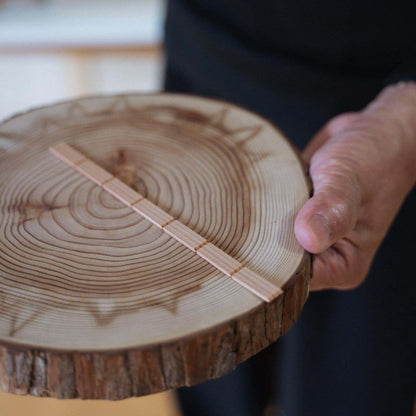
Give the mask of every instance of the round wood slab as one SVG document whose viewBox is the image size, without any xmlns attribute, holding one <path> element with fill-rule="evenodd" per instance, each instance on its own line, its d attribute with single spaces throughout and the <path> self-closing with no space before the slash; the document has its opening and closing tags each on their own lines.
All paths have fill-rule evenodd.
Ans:
<svg viewBox="0 0 416 416">
<path fill-rule="evenodd" d="M 198 383 L 224 375 L 274 341 L 297 320 L 308 294 L 311 260 L 298 243 L 293 232 L 294 217 L 309 195 L 308 184 L 300 161 L 288 142 L 272 124 L 252 113 L 227 103 L 190 96 L 161 94 L 90 97 L 36 109 L 6 120 L 0 127 L 0 389 L 14 393 L 63 398 L 120 399 Z M 74 147 L 164 210 L 258 274 L 283 288 L 284 294 L 266 303 L 83 176 L 49 153 L 47 148 L 62 141 Z"/>
</svg>

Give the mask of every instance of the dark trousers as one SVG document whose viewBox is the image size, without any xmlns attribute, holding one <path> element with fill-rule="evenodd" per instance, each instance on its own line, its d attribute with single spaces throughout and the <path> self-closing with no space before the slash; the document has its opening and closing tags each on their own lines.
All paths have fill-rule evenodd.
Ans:
<svg viewBox="0 0 416 416">
<path fill-rule="evenodd" d="M 416 250 L 415 235 L 416 194 L 414 191 L 408 198 L 377 255 L 369 277 L 359 289 L 346 292 L 328 291 L 311 294 L 300 319 L 290 331 L 275 344 L 240 366 L 228 376 L 193 387 L 180 389 L 178 393 L 185 416 L 259 416 L 264 414 L 286 416 L 411 416 L 416 389 L 416 363 L 415 320 L 416 274 L 413 259 Z M 233 67 L 233 61 L 210 60 L 201 48 L 192 50 L 184 39 L 168 26 L 167 33 L 168 59 L 165 84 L 166 90 L 222 98 L 254 110 L 276 123 L 299 147 L 303 146 L 328 119 L 342 112 L 360 110 L 383 87 L 382 80 L 304 70 L 303 74 L 295 67 L 292 72 L 285 62 L 277 71 L 280 77 L 274 80 L 260 64 L 258 74 L 245 72 Z"/>
</svg>

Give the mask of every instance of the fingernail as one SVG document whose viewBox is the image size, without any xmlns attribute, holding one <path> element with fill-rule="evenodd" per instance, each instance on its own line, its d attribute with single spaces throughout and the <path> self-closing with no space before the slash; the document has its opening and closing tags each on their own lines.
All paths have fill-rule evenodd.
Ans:
<svg viewBox="0 0 416 416">
<path fill-rule="evenodd" d="M 322 251 L 329 247 L 331 243 L 331 234 L 329 224 L 325 217 L 319 214 L 314 214 L 307 223 L 312 232 L 315 236 L 320 249 Z"/>
</svg>

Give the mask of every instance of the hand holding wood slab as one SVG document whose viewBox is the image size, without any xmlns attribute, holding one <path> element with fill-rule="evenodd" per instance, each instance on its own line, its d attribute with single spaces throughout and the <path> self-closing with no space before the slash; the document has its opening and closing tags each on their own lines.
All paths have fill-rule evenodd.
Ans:
<svg viewBox="0 0 416 416">
<path fill-rule="evenodd" d="M 307 298 L 311 271 L 311 258 L 297 242 L 293 228 L 295 216 L 310 194 L 301 161 L 283 135 L 270 123 L 255 114 L 227 103 L 196 97 L 165 94 L 131 95 L 90 97 L 36 109 L 13 117 L 0 124 L 0 135 L 9 143 L 0 154 L 0 388 L 11 393 L 50 397 L 115 400 L 195 384 L 227 374 L 240 363 L 256 354 L 285 333 L 298 318 Z M 47 152 L 50 147 L 73 168 L 66 167 Z"/>
</svg>

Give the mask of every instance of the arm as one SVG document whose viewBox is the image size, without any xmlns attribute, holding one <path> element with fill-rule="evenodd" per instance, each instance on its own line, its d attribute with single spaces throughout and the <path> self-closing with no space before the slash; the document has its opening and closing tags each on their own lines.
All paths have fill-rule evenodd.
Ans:
<svg viewBox="0 0 416 416">
<path fill-rule="evenodd" d="M 296 236 L 305 249 L 316 254 L 311 290 L 332 289 L 353 289 L 364 281 L 374 256 L 404 200 L 416 182 L 416 83 L 400 83 L 386 88 L 362 112 L 343 114 L 333 119 L 318 132 L 304 152 L 304 156 L 310 164 L 310 173 L 314 187 L 314 195 L 304 206 L 298 214 L 295 225 Z"/>
</svg>

